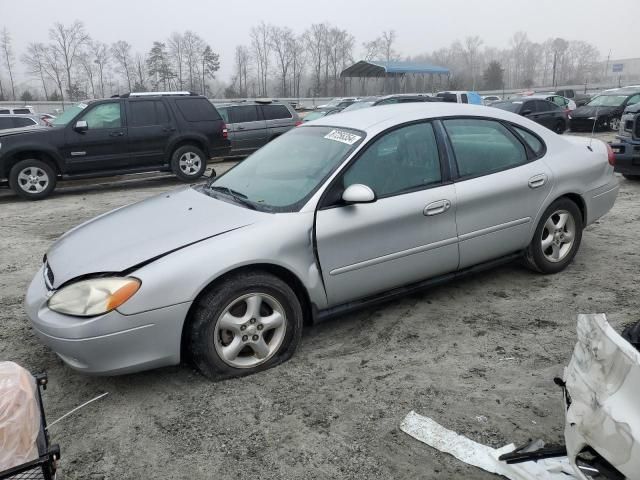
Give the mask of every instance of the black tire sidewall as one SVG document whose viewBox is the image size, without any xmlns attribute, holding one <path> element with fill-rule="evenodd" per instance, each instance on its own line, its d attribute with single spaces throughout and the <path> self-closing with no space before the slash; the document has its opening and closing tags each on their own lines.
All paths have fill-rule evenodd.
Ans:
<svg viewBox="0 0 640 480">
<path fill-rule="evenodd" d="M 208 160 L 201 149 L 193 145 L 185 145 L 176 149 L 173 153 L 171 159 L 171 169 L 173 172 L 180 180 L 188 182 L 196 180 L 202 176 L 206 171 Z M 182 155 L 189 152 L 191 152 L 199 156 L 201 160 L 201 167 L 195 175 L 186 175 L 179 167 L 179 160 Z"/>
<path fill-rule="evenodd" d="M 19 196 L 25 199 L 32 200 L 40 200 L 49 196 L 56 187 L 57 177 L 54 169 L 47 163 L 41 160 L 35 159 L 27 159 L 17 162 L 11 169 L 9 175 L 9 184 L 11 189 Z M 45 171 L 49 178 L 49 183 L 46 189 L 38 193 L 30 193 L 23 190 L 18 183 L 18 175 L 20 171 L 30 166 L 39 168 Z"/>
<path fill-rule="evenodd" d="M 555 201 L 546 209 L 537 226 L 534 235 L 527 252 L 527 259 L 537 271 L 547 274 L 556 273 L 565 269 L 572 261 L 580 247 L 582 235 L 583 225 L 582 213 L 576 204 L 568 198 L 562 198 Z M 566 210 L 572 215 L 576 226 L 576 232 L 574 241 L 571 252 L 561 261 L 556 263 L 548 261 L 545 257 L 541 245 L 541 238 L 544 225 L 550 216 L 557 210 Z"/>
<path fill-rule="evenodd" d="M 558 134 L 563 134 L 566 129 L 566 125 L 562 121 L 558 121 L 556 125 L 554 131 Z"/>
<path fill-rule="evenodd" d="M 187 334 L 189 339 L 187 345 L 192 360 L 201 373 L 211 379 L 220 379 L 243 376 L 259 372 L 273 367 L 287 360 L 292 356 L 300 341 L 303 322 L 302 308 L 296 294 L 287 284 L 277 277 L 265 272 L 253 272 L 241 274 L 228 278 L 214 286 L 200 298 L 195 306 Z M 249 293 L 264 293 L 272 296 L 280 303 L 285 311 L 287 325 L 284 339 L 278 351 L 267 361 L 251 368 L 234 368 L 223 361 L 218 354 L 214 344 L 215 326 L 223 310 L 235 299 Z"/>
</svg>

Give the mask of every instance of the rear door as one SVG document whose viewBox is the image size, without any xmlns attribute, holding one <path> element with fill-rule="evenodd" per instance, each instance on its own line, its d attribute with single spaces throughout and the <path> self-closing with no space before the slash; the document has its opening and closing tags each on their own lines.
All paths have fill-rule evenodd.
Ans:
<svg viewBox="0 0 640 480">
<path fill-rule="evenodd" d="M 442 120 L 454 153 L 458 174 L 455 184 L 456 218 L 458 232 L 461 269 L 522 250 L 527 246 L 533 222 L 551 187 L 551 173 L 543 161 L 535 159 L 545 151 L 540 140 L 532 133 L 522 129 L 523 135 L 529 135 L 531 144 L 537 142 L 536 153 L 519 133 L 514 133 L 498 121 L 474 118 Z"/>
<path fill-rule="evenodd" d="M 129 149 L 131 154 L 131 167 L 161 165 L 167 161 L 165 154 L 170 140 L 176 133 L 176 126 L 163 101 L 159 99 L 130 99 L 127 103 L 127 108 Z"/>
<path fill-rule="evenodd" d="M 233 131 L 233 139 L 232 144 L 234 151 L 250 151 L 258 149 L 267 142 L 267 132 L 266 123 L 262 116 L 261 112 L 258 105 L 239 105 L 228 108 L 231 123 L 228 128 Z"/>
<path fill-rule="evenodd" d="M 559 118 L 560 107 L 559 107 L 551 102 L 544 100 L 535 100 L 536 108 L 536 114 L 537 116 L 536 121 L 541 124 L 548 128 L 553 129 L 555 125 Z"/>
<path fill-rule="evenodd" d="M 259 105 L 262 112 L 262 115 L 265 120 L 268 131 L 267 136 L 267 140 L 270 140 L 296 126 L 296 120 L 290 111 L 285 105 L 278 104 Z"/>
<path fill-rule="evenodd" d="M 77 117 L 74 122 L 65 127 L 65 145 L 61 148 L 68 173 L 85 173 L 104 170 L 119 169 L 127 166 L 129 159 L 127 131 L 124 108 L 120 99 L 91 105 L 84 110 L 81 116 Z M 75 125 L 77 121 L 86 121 L 88 125 L 88 130 L 83 132 L 77 131 Z"/>
</svg>

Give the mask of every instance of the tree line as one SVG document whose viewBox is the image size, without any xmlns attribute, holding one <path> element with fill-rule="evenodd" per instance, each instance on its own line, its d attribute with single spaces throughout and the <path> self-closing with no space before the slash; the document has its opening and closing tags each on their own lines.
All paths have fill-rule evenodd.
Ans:
<svg viewBox="0 0 640 480">
<path fill-rule="evenodd" d="M 154 41 L 147 52 L 135 51 L 125 39 L 109 44 L 91 38 L 80 20 L 69 24 L 55 23 L 49 31 L 49 43 L 35 42 L 28 44 L 19 59 L 31 81 L 31 87 L 20 89 L 16 80 L 17 60 L 9 30 L 5 27 L 0 32 L 0 99 L 21 100 L 42 99 L 58 101 L 105 97 L 118 93 L 151 90 L 188 90 L 207 95 L 231 98 L 276 96 L 283 97 L 303 97 L 378 94 L 384 86 L 380 81 L 353 81 L 341 77 L 340 73 L 357 60 L 415 61 L 446 67 L 451 71 L 444 88 L 476 90 L 591 83 L 601 80 L 605 74 L 598 49 L 586 41 L 551 38 L 539 43 L 532 41 L 525 32 L 514 33 L 505 49 L 485 45 L 480 36 L 468 36 L 444 48 L 412 56 L 405 55 L 397 49 L 397 34 L 394 30 L 384 31 L 377 37 L 359 44 L 350 32 L 326 22 L 313 24 L 299 34 L 289 27 L 260 23 L 250 29 L 247 43 L 236 46 L 232 60 L 234 73 L 226 83 L 215 78 L 220 66 L 220 57 L 204 39 L 194 32 L 173 33 L 163 41 Z"/>
</svg>

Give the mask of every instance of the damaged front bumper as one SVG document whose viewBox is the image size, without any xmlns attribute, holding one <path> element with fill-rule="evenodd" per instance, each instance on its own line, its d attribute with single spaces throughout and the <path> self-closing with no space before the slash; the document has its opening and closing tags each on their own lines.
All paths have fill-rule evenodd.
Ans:
<svg viewBox="0 0 640 480">
<path fill-rule="evenodd" d="M 640 353 L 609 325 L 604 314 L 579 315 L 577 328 L 578 340 L 571 360 L 564 372 L 566 410 L 565 438 L 568 457 L 578 475 L 584 480 L 588 479 L 578 466 L 580 462 L 579 456 L 584 452 L 593 450 L 628 479 L 640 479 L 640 410 L 637 405 L 640 398 Z"/>
</svg>

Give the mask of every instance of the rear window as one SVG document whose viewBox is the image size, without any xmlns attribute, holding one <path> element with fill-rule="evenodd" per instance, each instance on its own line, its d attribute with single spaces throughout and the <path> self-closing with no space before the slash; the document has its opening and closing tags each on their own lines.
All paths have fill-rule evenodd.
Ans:
<svg viewBox="0 0 640 480">
<path fill-rule="evenodd" d="M 263 114 L 265 120 L 284 119 L 289 119 L 293 117 L 285 105 L 280 105 L 276 104 L 274 105 L 265 105 L 261 106 Z"/>
<path fill-rule="evenodd" d="M 206 98 L 181 98 L 176 100 L 176 104 L 183 116 L 187 121 L 194 122 L 204 121 L 221 120 L 221 117 L 213 105 Z"/>
<path fill-rule="evenodd" d="M 29 114 L 31 113 L 29 109 L 25 108 L 17 108 L 13 110 L 14 115 L 15 114 Z"/>
<path fill-rule="evenodd" d="M 513 128 L 528 145 L 535 154 L 537 156 L 541 155 L 544 150 L 544 145 L 540 139 L 536 136 L 526 130 L 523 129 L 514 125 L 512 125 Z"/>
<path fill-rule="evenodd" d="M 29 118 L 14 118 L 14 123 L 15 127 L 21 127 L 32 126 L 36 124 L 37 122 Z"/>
</svg>

